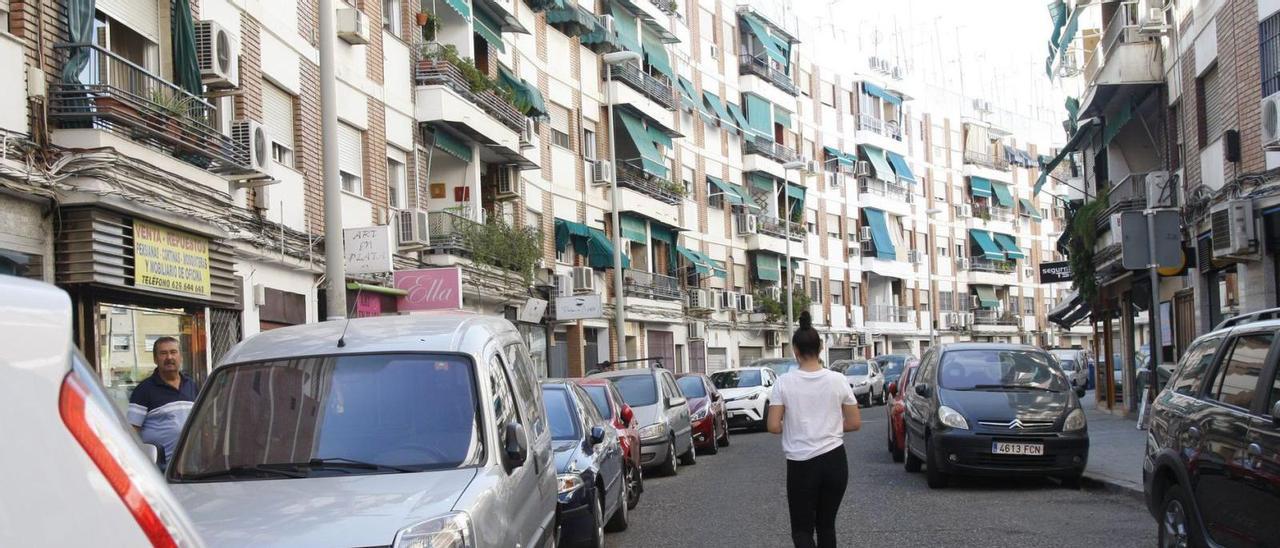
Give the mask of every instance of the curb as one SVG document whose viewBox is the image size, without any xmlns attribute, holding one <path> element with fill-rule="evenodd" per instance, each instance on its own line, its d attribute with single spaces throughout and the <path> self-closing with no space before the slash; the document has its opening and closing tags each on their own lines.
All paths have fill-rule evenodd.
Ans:
<svg viewBox="0 0 1280 548">
<path fill-rule="evenodd" d="M 1081 484 L 1083 488 L 1090 490 L 1104 491 L 1127 496 L 1145 504 L 1145 491 L 1139 486 L 1135 486 L 1125 482 L 1097 474 L 1092 474 L 1086 473 L 1081 479 Z"/>
</svg>

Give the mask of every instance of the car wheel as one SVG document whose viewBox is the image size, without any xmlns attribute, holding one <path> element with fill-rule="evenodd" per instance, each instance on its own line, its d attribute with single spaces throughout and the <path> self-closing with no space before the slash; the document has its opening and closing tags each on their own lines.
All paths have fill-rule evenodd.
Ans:
<svg viewBox="0 0 1280 548">
<path fill-rule="evenodd" d="M 623 492 L 620 494 L 618 506 L 606 526 L 606 530 L 610 532 L 621 532 L 626 530 L 629 525 L 629 508 L 628 506 L 630 485 L 625 477 L 621 480 Z"/>
<path fill-rule="evenodd" d="M 638 505 L 643 487 L 643 473 L 641 467 L 635 466 L 629 469 L 628 480 L 627 502 L 628 510 L 633 509 Z"/>
<path fill-rule="evenodd" d="M 759 431 L 767 431 L 767 416 L 769 408 L 769 402 L 770 401 L 766 400 L 760 412 L 761 418 L 755 428 Z"/>
<path fill-rule="evenodd" d="M 896 447 L 892 423 L 890 422 L 888 429 L 888 446 L 893 462 L 903 462 L 904 458 L 904 451 Z"/>
<path fill-rule="evenodd" d="M 1191 507 L 1188 499 L 1181 486 L 1175 485 L 1170 487 L 1165 494 L 1162 504 L 1158 527 L 1158 546 L 1165 548 L 1183 548 L 1191 546 L 1200 546 L 1204 544 L 1196 524 L 1191 515 Z"/>
<path fill-rule="evenodd" d="M 684 454 L 680 456 L 680 465 L 688 466 L 696 464 L 696 447 L 693 441 L 692 435 L 690 433 L 688 450 Z"/>
<path fill-rule="evenodd" d="M 601 548 L 605 546 L 604 541 L 604 522 L 602 506 L 603 492 L 597 491 L 591 510 L 593 519 L 593 526 L 592 535 L 587 545 L 593 547 Z"/>
<path fill-rule="evenodd" d="M 910 473 L 916 473 L 920 472 L 923 464 L 923 461 L 916 456 L 908 447 L 904 452 L 904 469 Z M 908 435 L 908 446 L 909 444 L 909 433 Z"/>
<path fill-rule="evenodd" d="M 932 489 L 938 489 L 946 487 L 949 479 L 946 473 L 941 470 L 941 466 L 938 463 L 941 457 L 934 449 L 931 439 L 928 439 L 926 445 L 926 478 L 928 486 Z"/>
<path fill-rule="evenodd" d="M 886 395 L 882 388 L 882 390 L 876 400 L 876 406 L 884 406 L 886 399 Z"/>
<path fill-rule="evenodd" d="M 719 447 L 717 441 L 713 439 L 707 445 L 704 450 L 706 455 L 715 455 L 719 452 Z M 712 431 L 714 437 L 715 430 L 714 425 Z"/>
<path fill-rule="evenodd" d="M 721 447 L 726 447 L 730 445 L 730 430 L 726 421 L 723 425 L 722 436 L 715 442 Z"/>
<path fill-rule="evenodd" d="M 678 474 L 678 464 L 675 450 L 674 439 L 670 439 L 668 444 L 668 448 L 666 460 L 659 469 L 659 474 L 666 476 L 674 476 Z"/>
</svg>

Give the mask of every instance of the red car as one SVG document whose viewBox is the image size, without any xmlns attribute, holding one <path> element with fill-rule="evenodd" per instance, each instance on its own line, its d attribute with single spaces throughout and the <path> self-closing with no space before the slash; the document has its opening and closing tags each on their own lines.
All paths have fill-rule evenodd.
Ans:
<svg viewBox="0 0 1280 548">
<path fill-rule="evenodd" d="M 903 462 L 904 456 L 906 435 L 905 410 L 902 391 L 910 386 L 919 365 L 919 361 L 909 361 L 897 380 L 889 384 L 888 393 L 890 397 L 889 424 L 887 438 L 888 449 L 894 462 Z"/>
<path fill-rule="evenodd" d="M 695 373 L 688 373 L 677 376 L 677 383 L 688 402 L 695 448 L 699 451 L 708 454 L 716 454 L 720 448 L 730 444 L 727 416 L 724 406 L 724 399 L 707 376 Z"/>
<path fill-rule="evenodd" d="M 638 503 L 643 489 L 643 479 L 641 463 L 641 445 L 634 421 L 633 411 L 624 401 L 617 388 L 607 379 L 595 378 L 580 378 L 573 380 L 586 391 L 600 414 L 615 426 L 624 458 L 624 471 L 623 476 L 629 483 L 628 499 L 627 503 L 628 509 L 634 509 Z"/>
</svg>

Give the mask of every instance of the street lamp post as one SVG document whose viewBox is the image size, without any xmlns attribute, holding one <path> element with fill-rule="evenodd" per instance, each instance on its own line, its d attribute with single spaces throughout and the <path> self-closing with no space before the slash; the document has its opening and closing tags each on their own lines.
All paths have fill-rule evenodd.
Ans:
<svg viewBox="0 0 1280 548">
<path fill-rule="evenodd" d="M 789 331 L 794 329 L 793 292 L 794 273 L 792 268 L 791 251 L 791 231 L 790 200 L 787 188 L 789 181 L 789 174 L 791 170 L 800 170 L 806 163 L 798 159 L 783 164 L 784 174 L 784 182 L 781 189 L 784 199 L 784 210 L 782 214 L 783 225 L 785 230 L 785 264 L 787 275 L 785 282 L 785 302 L 787 317 L 787 327 Z"/>
<path fill-rule="evenodd" d="M 611 86 L 613 65 L 629 62 L 640 63 L 641 57 L 637 52 L 624 50 L 603 55 L 602 59 L 606 66 L 607 109 L 610 131 L 608 142 L 608 149 L 611 166 L 610 180 L 613 233 L 613 244 L 615 319 L 615 340 L 617 348 L 617 361 L 621 362 L 627 359 L 625 344 L 625 326 L 624 281 L 622 259 L 622 240 L 620 222 L 620 207 L 617 180 L 617 161 L 615 149 L 616 128 L 614 124 L 614 95 Z"/>
<path fill-rule="evenodd" d="M 926 262 L 926 292 L 929 296 L 933 311 L 937 309 L 938 305 L 932 294 L 932 278 L 934 271 L 932 264 L 932 260 L 936 260 L 937 256 L 928 249 L 923 251 L 932 259 Z M 937 331 L 935 322 L 931 318 L 929 331 L 930 347 L 933 348 L 937 346 Z M 930 208 L 925 211 L 926 217 L 931 225 L 934 217 L 943 211 L 939 208 Z"/>
</svg>

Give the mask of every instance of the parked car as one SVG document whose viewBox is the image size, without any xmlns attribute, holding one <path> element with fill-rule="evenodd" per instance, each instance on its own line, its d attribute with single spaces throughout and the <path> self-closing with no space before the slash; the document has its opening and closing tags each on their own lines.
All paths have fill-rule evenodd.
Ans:
<svg viewBox="0 0 1280 548">
<path fill-rule="evenodd" d="M 775 377 L 777 377 L 799 368 L 798 362 L 793 358 L 763 358 L 754 361 L 741 369 L 765 367 L 769 369 L 773 372 Z"/>
<path fill-rule="evenodd" d="M 873 361 L 878 364 L 884 377 L 885 386 L 894 381 L 899 377 L 907 365 L 918 362 L 918 359 L 914 356 L 906 354 L 888 354 L 874 357 Z"/>
<path fill-rule="evenodd" d="M 4 420 L 5 449 L 0 452 L 0 465 L 7 471 L 0 503 L 0 546 L 204 546 L 197 530 L 162 478 L 156 464 L 157 452 L 153 446 L 143 447 L 100 385 L 96 376 L 73 345 L 72 306 L 68 294 L 51 285 L 0 274 L 0 366 L 0 410 L 13 420 Z"/>
<path fill-rule="evenodd" d="M 1083 351 L 1072 349 L 1052 349 L 1048 352 L 1055 358 L 1075 390 L 1078 397 L 1083 397 L 1086 391 L 1088 376 L 1088 366 Z"/>
<path fill-rule="evenodd" d="M 945 487 L 951 474 L 1057 476 L 1067 485 L 1077 486 L 1087 463 L 1089 440 L 1085 413 L 1065 376 L 1046 351 L 1026 345 L 981 343 L 955 343 L 929 349 L 922 361 L 911 390 L 905 393 L 906 440 L 905 467 L 911 473 L 925 467 L 930 488 Z"/>
<path fill-rule="evenodd" d="M 748 367 L 718 371 L 710 375 L 713 385 L 725 397 L 725 408 L 730 426 L 745 426 L 760 429 L 764 429 L 767 416 L 768 401 L 772 388 L 778 376 L 773 370 L 766 367 Z"/>
<path fill-rule="evenodd" d="M 634 414 L 641 443 L 641 464 L 646 469 L 654 469 L 662 475 L 674 475 L 678 473 L 678 466 L 696 464 L 696 450 L 693 443 L 689 405 L 676 384 L 675 378 L 670 371 L 660 367 L 639 368 L 593 374 L 590 378 L 602 378 L 612 382 Z"/>
<path fill-rule="evenodd" d="M 1148 508 L 1156 520 L 1160 546 L 1280 546 L 1280 521 L 1275 519 L 1280 503 L 1280 372 L 1276 371 L 1280 353 L 1275 342 L 1280 336 L 1280 322 L 1261 315 L 1256 322 L 1236 321 L 1196 339 L 1184 354 L 1171 381 L 1152 403 L 1143 468 L 1144 490 Z"/>
<path fill-rule="evenodd" d="M 909 389 L 918 367 L 918 362 L 912 361 L 905 368 L 897 380 L 890 382 L 887 389 L 890 396 L 889 422 L 887 432 L 888 449 L 894 462 L 902 462 L 904 458 L 906 433 L 904 395 L 905 391 Z"/>
<path fill-rule="evenodd" d="M 677 384 L 689 403 L 695 448 L 712 455 L 718 453 L 719 448 L 730 445 L 728 421 L 723 397 L 708 377 L 701 374 L 688 373 L 677 376 Z"/>
<path fill-rule="evenodd" d="M 166 475 L 207 541 L 220 546 L 359 546 L 462 545 L 490 547 L 539 546 L 554 541 L 557 482 L 542 394 L 520 333 L 505 319 L 457 312 L 363 318 L 286 327 L 258 334 L 235 346 L 212 373 L 194 407 Z"/>
<path fill-rule="evenodd" d="M 565 380 L 548 380 L 542 382 L 542 395 L 550 428 L 558 481 L 558 521 L 561 543 L 570 546 L 603 546 L 606 527 L 610 531 L 624 531 L 628 526 L 629 513 L 626 477 L 623 472 L 625 461 L 614 425 L 600 415 L 588 394 L 573 382 Z"/>
<path fill-rule="evenodd" d="M 875 361 L 862 359 L 864 360 L 844 360 L 833 362 L 831 368 L 843 373 L 855 396 L 860 405 L 880 405 L 884 404 L 887 394 L 886 388 L 887 382 L 881 368 Z"/>
<path fill-rule="evenodd" d="M 615 386 L 607 380 L 595 378 L 580 378 L 575 380 L 586 392 L 603 418 L 610 422 L 616 430 L 624 459 L 624 476 L 628 481 L 628 508 L 633 509 L 637 506 L 644 489 L 639 436 L 635 427 L 634 412 L 625 402 Z"/>
</svg>

